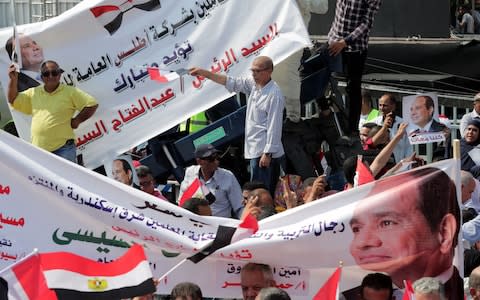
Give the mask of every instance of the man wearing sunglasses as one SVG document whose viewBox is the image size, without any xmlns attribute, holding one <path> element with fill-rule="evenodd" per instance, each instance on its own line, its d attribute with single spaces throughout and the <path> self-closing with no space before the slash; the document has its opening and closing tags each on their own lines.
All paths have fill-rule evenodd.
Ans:
<svg viewBox="0 0 480 300">
<path fill-rule="evenodd" d="M 278 85 L 272 80 L 273 64 L 271 58 L 264 56 L 260 56 L 255 58 L 251 66 L 252 77 L 246 78 L 236 78 L 217 73 L 213 73 L 207 70 L 199 68 L 194 68 L 190 69 L 190 74 L 194 76 L 202 76 L 226 87 L 229 92 L 241 92 L 248 95 L 245 125 L 245 141 L 244 154 L 245 158 L 250 160 L 250 167 L 251 181 L 260 181 L 264 183 L 273 196 L 280 173 L 280 165 L 285 165 L 284 150 L 281 140 L 282 134 L 282 122 L 284 106 L 284 97 Z"/>
<path fill-rule="evenodd" d="M 22 92 L 18 92 L 17 85 L 18 75 L 13 64 L 9 67 L 8 72 L 10 80 L 8 86 L 8 100 L 11 106 L 16 110 L 28 115 L 32 115 L 31 132 L 31 141 L 33 145 L 53 153 L 71 161 L 76 162 L 76 149 L 74 141 L 75 136 L 73 130 L 94 114 L 98 106 L 97 102 L 93 97 L 78 89 L 64 84 L 60 84 L 62 70 L 55 61 L 47 61 L 41 64 L 41 75 L 44 85 L 28 89 Z"/>
<path fill-rule="evenodd" d="M 180 191 L 178 199 L 181 199 L 183 195 L 192 184 L 197 177 L 202 186 L 203 197 L 209 201 L 213 216 L 226 217 L 228 218 L 233 217 L 239 219 L 243 211 L 242 196 L 241 188 L 234 174 L 230 171 L 219 167 L 219 151 L 210 144 L 201 144 L 196 149 L 194 154 L 197 164 L 189 167 L 185 170 L 185 176 L 180 187 Z M 193 197 L 197 197 L 195 194 Z"/>
</svg>

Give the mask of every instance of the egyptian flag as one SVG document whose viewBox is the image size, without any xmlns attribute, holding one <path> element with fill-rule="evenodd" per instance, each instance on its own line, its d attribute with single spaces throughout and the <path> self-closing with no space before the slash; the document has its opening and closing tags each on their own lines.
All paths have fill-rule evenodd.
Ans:
<svg viewBox="0 0 480 300">
<path fill-rule="evenodd" d="M 55 292 L 49 289 L 46 283 L 42 270 L 40 260 L 40 256 L 37 251 L 22 260 L 14 264 L 9 268 L 0 274 L 3 279 L 0 289 L 0 299 L 29 300 L 53 300 L 58 299 Z M 5 281 L 8 288 L 8 293 L 5 285 Z M 7 293 L 8 298 L 5 297 Z"/>
<path fill-rule="evenodd" d="M 242 221 L 237 228 L 226 226 L 219 225 L 215 238 L 208 246 L 201 250 L 197 253 L 187 258 L 189 260 L 195 263 L 199 262 L 217 250 L 242 239 L 249 237 L 254 234 L 258 231 L 258 223 L 256 219 L 252 214 L 248 214 Z"/>
<path fill-rule="evenodd" d="M 361 154 L 359 155 L 357 159 L 356 173 L 354 179 L 354 187 L 355 187 L 374 181 L 375 179 L 370 169 L 363 163 Z"/>
<path fill-rule="evenodd" d="M 195 179 L 185 191 L 182 195 L 178 202 L 179 207 L 183 207 L 183 205 L 188 199 L 193 198 L 197 198 L 206 199 L 209 203 L 210 205 L 214 203 L 216 199 L 215 197 L 207 187 L 203 185 L 199 178 L 195 178 Z"/>
<path fill-rule="evenodd" d="M 312 300 L 338 300 L 339 298 L 339 285 L 341 274 L 341 267 L 338 267 L 336 270 L 319 290 Z"/>
<path fill-rule="evenodd" d="M 153 280 L 151 270 L 145 256 L 142 246 L 138 245 L 134 245 L 121 257 L 114 261 L 107 264 L 94 261 L 71 253 L 63 252 L 56 252 L 40 254 L 41 264 L 46 283 L 49 289 L 54 290 L 58 299 L 79 300 L 123 299 L 150 294 L 156 290 Z"/>
<path fill-rule="evenodd" d="M 160 70 L 159 68 L 153 67 L 148 67 L 147 69 L 151 80 L 154 80 L 159 82 L 166 83 L 173 81 L 179 78 L 180 78 L 180 76 L 177 72 L 171 71 Z"/>
<path fill-rule="evenodd" d="M 187 200 L 194 197 L 199 198 L 204 198 L 203 192 L 202 189 L 202 185 L 199 179 L 197 178 L 196 178 L 185 191 L 182 195 L 178 202 L 180 202 L 177 204 L 181 207 L 183 207 L 183 205 L 186 201 Z"/>
</svg>

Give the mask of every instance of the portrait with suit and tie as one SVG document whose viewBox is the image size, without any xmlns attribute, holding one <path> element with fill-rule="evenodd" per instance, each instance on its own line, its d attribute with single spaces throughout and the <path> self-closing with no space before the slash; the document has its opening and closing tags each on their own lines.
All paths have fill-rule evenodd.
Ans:
<svg viewBox="0 0 480 300">
<path fill-rule="evenodd" d="M 438 100 L 435 94 L 425 94 L 421 95 L 408 96 L 403 98 L 403 119 L 410 124 L 407 129 L 407 132 L 410 136 L 412 133 L 435 132 L 441 132 L 447 127 L 435 119 L 438 118 Z"/>
<path fill-rule="evenodd" d="M 20 71 L 18 75 L 18 80 L 17 87 L 19 92 L 29 89 L 29 88 L 39 86 L 42 82 L 40 74 L 40 68 L 44 60 L 44 56 L 42 47 L 37 42 L 27 35 L 20 34 L 18 37 L 21 57 Z M 15 41 L 13 36 L 6 41 L 5 47 L 7 54 L 11 58 L 14 51 Z"/>
<path fill-rule="evenodd" d="M 438 121 L 438 99 L 436 94 L 420 94 L 418 95 L 408 96 L 403 98 L 403 117 L 406 122 L 408 122 L 407 132 L 410 144 L 424 144 L 433 143 L 434 158 L 446 158 L 450 157 L 450 129 L 445 125 Z"/>
</svg>

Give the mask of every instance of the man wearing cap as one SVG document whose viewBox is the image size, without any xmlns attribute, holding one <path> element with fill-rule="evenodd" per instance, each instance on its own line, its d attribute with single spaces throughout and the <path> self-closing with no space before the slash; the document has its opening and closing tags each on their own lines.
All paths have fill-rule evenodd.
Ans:
<svg viewBox="0 0 480 300">
<path fill-rule="evenodd" d="M 470 121 L 474 119 L 478 119 L 480 122 L 480 93 L 477 93 L 474 98 L 473 108 L 474 108 L 472 112 L 464 114 L 461 120 L 460 125 L 460 133 L 462 138 L 463 138 L 465 134 L 465 130 Z"/>
<path fill-rule="evenodd" d="M 234 174 L 230 171 L 219 167 L 219 152 L 212 144 L 202 144 L 197 147 L 194 154 L 196 159 L 197 165 L 190 166 L 186 169 L 184 179 L 181 184 L 179 198 L 180 200 L 183 194 L 194 181 L 197 177 L 202 185 L 202 190 L 206 199 L 209 200 L 213 216 L 240 218 L 243 209 L 242 200 L 242 190 Z"/>
<path fill-rule="evenodd" d="M 41 72 L 44 85 L 28 89 L 22 92 L 18 92 L 17 83 L 18 79 L 18 75 L 13 64 L 8 69 L 9 80 L 8 89 L 8 101 L 14 109 L 28 115 L 32 115 L 31 130 L 31 144 L 71 161 L 76 162 L 76 151 L 74 130 L 83 122 L 92 116 L 95 112 L 98 106 L 97 102 L 93 97 L 82 91 L 76 88 L 60 83 L 61 74 L 63 71 L 55 61 L 47 61 L 41 64 Z M 78 110 L 79 113 L 75 115 Z"/>
</svg>

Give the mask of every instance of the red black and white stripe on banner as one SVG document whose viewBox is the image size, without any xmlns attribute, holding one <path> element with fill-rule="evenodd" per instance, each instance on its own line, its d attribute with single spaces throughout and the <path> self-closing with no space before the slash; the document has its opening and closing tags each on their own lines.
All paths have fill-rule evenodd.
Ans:
<svg viewBox="0 0 480 300">
<path fill-rule="evenodd" d="M 217 230 L 215 238 L 208 246 L 201 250 L 197 253 L 187 258 L 189 260 L 195 263 L 199 262 L 217 250 L 242 239 L 249 237 L 257 232 L 259 227 L 258 222 L 252 214 L 248 214 L 236 228 L 234 227 L 224 226 L 220 225 Z"/>
<path fill-rule="evenodd" d="M 153 281 L 151 270 L 145 256 L 143 249 L 140 245 L 134 245 L 120 258 L 108 264 L 101 263 L 70 253 L 62 252 L 41 254 L 41 262 L 46 282 L 48 287 L 56 292 L 58 299 L 116 299 L 127 298 L 149 294 L 155 292 L 155 285 Z"/>
</svg>

